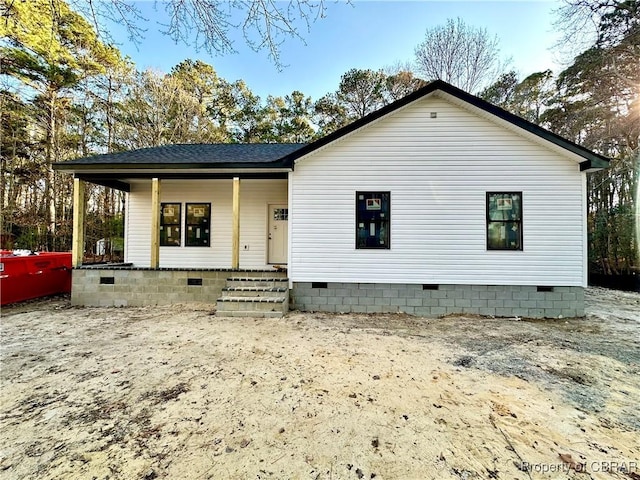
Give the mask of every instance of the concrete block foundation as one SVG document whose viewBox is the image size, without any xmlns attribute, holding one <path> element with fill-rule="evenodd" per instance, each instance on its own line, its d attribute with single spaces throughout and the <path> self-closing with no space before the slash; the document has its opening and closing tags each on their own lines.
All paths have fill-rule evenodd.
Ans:
<svg viewBox="0 0 640 480">
<path fill-rule="evenodd" d="M 303 311 L 316 311 L 346 313 L 396 313 L 400 312 L 422 316 L 440 316 L 450 314 L 477 314 L 486 316 L 536 318 L 581 317 L 585 315 L 584 298 L 584 291 L 583 287 L 549 286 L 445 285 L 396 284 L 344 283 L 330 282 L 315 285 L 310 282 L 294 282 L 291 292 L 291 308 Z"/>
<path fill-rule="evenodd" d="M 581 317 L 585 315 L 584 288 L 571 286 L 535 286 L 383 284 L 326 282 L 294 282 L 290 294 L 290 309 L 342 313 L 406 313 L 421 316 L 440 316 L 450 314 L 477 314 L 485 316 L 539 318 Z M 151 269 L 130 267 L 85 266 L 73 269 L 71 305 L 96 306 L 142 306 L 178 303 L 208 303 L 215 305 L 227 283 L 227 279 L 240 276 L 273 277 L 274 271 L 218 269 Z"/>
<path fill-rule="evenodd" d="M 130 267 L 84 266 L 73 270 L 71 301 L 72 305 L 109 307 L 163 305 L 177 303 L 208 303 L 215 305 L 227 283 L 227 278 L 250 274 L 252 277 L 273 276 L 274 271 L 218 269 L 151 269 Z"/>
</svg>

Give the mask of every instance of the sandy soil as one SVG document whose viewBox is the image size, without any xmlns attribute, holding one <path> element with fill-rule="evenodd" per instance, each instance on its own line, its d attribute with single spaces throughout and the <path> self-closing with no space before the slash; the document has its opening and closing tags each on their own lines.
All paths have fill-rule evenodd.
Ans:
<svg viewBox="0 0 640 480">
<path fill-rule="evenodd" d="M 434 319 L 397 315 L 337 315 L 292 313 L 282 320 L 217 318 L 208 305 L 143 308 L 72 308 L 64 297 L 2 309 L 2 329 L 0 415 L 0 479 L 24 479 L 282 478 L 319 479 L 528 479 L 549 478 L 640 479 L 640 294 L 589 289 L 587 319 L 542 321 L 457 317 Z"/>
</svg>

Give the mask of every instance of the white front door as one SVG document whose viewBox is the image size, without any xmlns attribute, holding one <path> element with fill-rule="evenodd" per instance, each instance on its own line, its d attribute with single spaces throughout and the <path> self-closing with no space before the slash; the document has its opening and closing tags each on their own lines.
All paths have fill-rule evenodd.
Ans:
<svg viewBox="0 0 640 480">
<path fill-rule="evenodd" d="M 269 205 L 268 247 L 268 264 L 286 264 L 288 252 L 287 246 L 288 238 L 288 205 Z"/>
</svg>

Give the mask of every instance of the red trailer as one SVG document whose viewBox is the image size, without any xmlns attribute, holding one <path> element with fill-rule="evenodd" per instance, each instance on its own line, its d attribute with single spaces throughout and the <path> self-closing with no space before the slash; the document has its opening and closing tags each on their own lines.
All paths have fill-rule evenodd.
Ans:
<svg viewBox="0 0 640 480">
<path fill-rule="evenodd" d="M 71 253 L 41 253 L 29 255 L 14 255 L 10 252 L 3 251 L 0 257 L 0 305 L 4 305 L 30 299 L 61 293 L 69 293 L 71 289 Z"/>
</svg>

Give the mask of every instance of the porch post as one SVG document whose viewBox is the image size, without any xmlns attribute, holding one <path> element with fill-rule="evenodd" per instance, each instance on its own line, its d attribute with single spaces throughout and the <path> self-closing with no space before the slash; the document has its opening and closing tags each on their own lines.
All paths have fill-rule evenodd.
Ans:
<svg viewBox="0 0 640 480">
<path fill-rule="evenodd" d="M 233 177 L 232 214 L 232 269 L 239 269 L 240 236 L 240 177 Z"/>
<path fill-rule="evenodd" d="M 82 265 L 84 253 L 84 240 L 85 210 L 86 206 L 85 199 L 85 182 L 78 178 L 74 178 L 73 191 L 73 227 L 72 250 L 72 265 L 74 268 Z"/>
<path fill-rule="evenodd" d="M 151 255 L 150 268 L 155 269 L 159 268 L 160 223 L 160 180 L 157 178 L 153 178 L 152 181 L 151 206 Z"/>
</svg>

